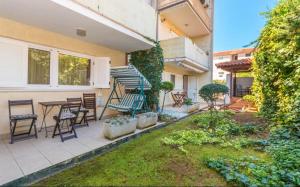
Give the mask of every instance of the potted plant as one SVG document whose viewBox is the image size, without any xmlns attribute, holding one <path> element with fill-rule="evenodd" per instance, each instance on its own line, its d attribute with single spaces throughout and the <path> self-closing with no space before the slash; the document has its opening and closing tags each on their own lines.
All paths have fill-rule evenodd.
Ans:
<svg viewBox="0 0 300 187">
<path fill-rule="evenodd" d="M 121 117 L 117 117 L 105 120 L 104 123 L 104 130 L 103 132 L 105 137 L 109 139 L 114 139 L 128 134 L 133 133 L 136 129 L 137 124 L 137 120 L 136 118 L 132 118 L 125 116 L 119 116 Z"/>
<path fill-rule="evenodd" d="M 153 112 L 146 112 L 148 113 L 144 113 L 137 115 L 137 128 L 139 129 L 143 129 L 145 128 L 156 124 L 158 120 L 158 114 Z"/>
<path fill-rule="evenodd" d="M 183 104 L 183 108 L 184 112 L 188 113 L 193 112 L 199 109 L 200 105 L 200 103 L 192 102 L 192 99 L 188 98 L 185 98 Z"/>
</svg>

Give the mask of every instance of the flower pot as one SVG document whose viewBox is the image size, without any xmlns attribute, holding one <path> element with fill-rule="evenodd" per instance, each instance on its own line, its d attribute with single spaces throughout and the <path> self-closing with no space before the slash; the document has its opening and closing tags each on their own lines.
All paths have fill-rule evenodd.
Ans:
<svg viewBox="0 0 300 187">
<path fill-rule="evenodd" d="M 119 117 L 111 119 L 105 121 L 104 124 L 104 130 L 103 132 L 105 137 L 109 139 L 114 139 L 128 134 L 133 133 L 136 129 L 137 124 L 137 120 L 136 118 L 122 117 Z"/>
<path fill-rule="evenodd" d="M 147 112 L 149 113 L 145 113 L 137 115 L 137 128 L 139 129 L 143 129 L 145 128 L 156 124 L 158 120 L 158 116 L 157 113 L 151 112 Z"/>
<path fill-rule="evenodd" d="M 185 113 L 189 113 L 193 112 L 197 110 L 199 110 L 200 104 L 201 103 L 194 103 L 191 105 L 183 105 L 183 110 Z"/>
</svg>

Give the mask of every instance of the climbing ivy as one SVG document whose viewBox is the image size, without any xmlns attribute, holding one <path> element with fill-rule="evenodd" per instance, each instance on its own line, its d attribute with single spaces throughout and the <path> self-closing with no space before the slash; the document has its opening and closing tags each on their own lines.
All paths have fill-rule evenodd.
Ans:
<svg viewBox="0 0 300 187">
<path fill-rule="evenodd" d="M 254 82 L 253 91 L 257 99 L 256 103 L 259 107 L 262 114 L 267 118 L 276 120 L 280 124 L 291 124 L 300 119 L 300 47 L 300 0 L 280 0 L 274 9 L 266 13 L 267 23 L 262 31 L 257 44 L 257 49 L 255 53 L 255 60 L 253 65 L 254 77 L 255 78 Z"/>
<path fill-rule="evenodd" d="M 159 43 L 160 42 L 156 42 L 152 41 L 155 43 L 155 47 L 152 48 L 148 50 L 143 50 L 130 53 L 131 58 L 130 59 L 130 63 L 134 65 L 147 79 L 147 80 L 151 83 L 152 87 L 150 91 L 146 91 L 147 102 L 149 106 L 153 109 L 158 107 L 160 86 L 162 78 L 162 74 L 164 67 L 164 61 L 162 49 Z"/>
</svg>

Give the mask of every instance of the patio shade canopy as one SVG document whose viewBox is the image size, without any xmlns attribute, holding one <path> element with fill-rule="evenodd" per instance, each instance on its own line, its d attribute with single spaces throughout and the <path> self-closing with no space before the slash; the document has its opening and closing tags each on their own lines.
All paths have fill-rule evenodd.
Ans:
<svg viewBox="0 0 300 187">
<path fill-rule="evenodd" d="M 114 79 L 120 84 L 126 87 L 124 88 L 128 90 L 141 89 L 141 84 L 143 84 L 144 90 L 150 90 L 152 86 L 151 85 L 149 81 L 132 65 L 130 64 L 127 66 L 112 67 L 110 73 L 112 78 L 116 78 Z"/>
<path fill-rule="evenodd" d="M 235 60 L 233 61 L 218 63 L 217 62 L 216 67 L 232 73 L 244 72 L 248 72 L 251 71 L 251 67 L 252 61 L 250 58 L 246 58 L 246 59 Z"/>
</svg>

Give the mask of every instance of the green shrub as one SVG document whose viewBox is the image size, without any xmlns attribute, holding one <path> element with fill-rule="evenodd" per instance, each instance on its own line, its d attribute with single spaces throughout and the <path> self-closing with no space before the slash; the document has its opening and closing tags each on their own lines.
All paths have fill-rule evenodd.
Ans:
<svg viewBox="0 0 300 187">
<path fill-rule="evenodd" d="M 162 77 L 162 75 L 164 67 L 164 61 L 162 49 L 159 43 L 160 42 L 156 42 L 152 41 L 155 43 L 155 47 L 152 48 L 148 50 L 137 51 L 130 53 L 130 63 L 134 65 L 147 79 L 151 84 L 152 86 L 151 90 L 145 92 L 148 105 L 149 106 L 153 109 L 158 108 L 159 98 L 159 94 Z"/>
<path fill-rule="evenodd" d="M 183 104 L 186 105 L 192 105 L 193 103 L 191 98 L 185 98 Z"/>
<path fill-rule="evenodd" d="M 257 102 L 260 112 L 267 118 L 279 122 L 282 124 L 291 124 L 300 119 L 300 31 L 299 27 L 300 23 L 300 0 L 281 0 L 275 8 L 266 14 L 267 22 L 258 39 L 257 48 L 254 55 L 255 59 L 253 63 L 254 81 L 252 90 L 257 100 Z"/>
<path fill-rule="evenodd" d="M 220 84 L 208 84 L 204 86 L 199 90 L 199 96 L 205 101 L 210 104 L 213 104 L 217 99 L 220 93 L 221 94 L 227 94 L 229 90 L 227 86 Z"/>
<path fill-rule="evenodd" d="M 243 100 L 244 100 L 253 104 L 255 104 L 257 99 L 256 98 L 254 95 L 245 95 L 244 97 L 243 95 Z"/>
<path fill-rule="evenodd" d="M 195 116 L 192 119 L 192 123 L 199 129 L 177 131 L 162 139 L 162 142 L 167 145 L 178 148 L 183 151 L 188 152 L 184 149 L 184 145 L 190 144 L 194 145 L 198 145 L 200 146 L 204 144 L 218 144 L 223 147 L 232 147 L 238 149 L 249 146 L 258 146 L 258 143 L 249 138 L 243 136 L 243 131 L 241 130 L 241 126 L 234 121 L 230 119 L 232 116 L 232 112 L 225 111 L 223 112 L 217 112 L 218 118 L 221 118 L 217 122 L 216 127 L 213 131 L 209 126 L 210 118 L 211 118 L 210 114 L 206 112 Z M 213 117 L 217 117 L 214 114 Z M 247 133 L 244 134 L 247 135 Z"/>
</svg>

